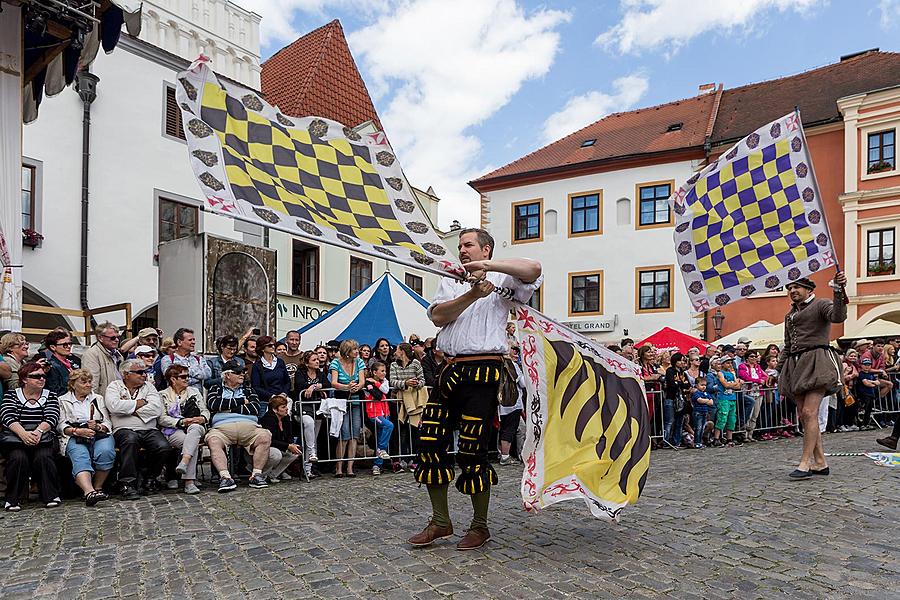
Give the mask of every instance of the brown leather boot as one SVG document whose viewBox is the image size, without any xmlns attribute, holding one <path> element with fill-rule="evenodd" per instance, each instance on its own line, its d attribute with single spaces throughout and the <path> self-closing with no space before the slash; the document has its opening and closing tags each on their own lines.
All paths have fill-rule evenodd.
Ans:
<svg viewBox="0 0 900 600">
<path fill-rule="evenodd" d="M 436 540 L 448 538 L 453 535 L 453 531 L 452 524 L 445 527 L 438 525 L 432 521 L 430 521 L 423 531 L 411 537 L 406 541 L 413 546 L 420 547 L 428 546 Z"/>
<path fill-rule="evenodd" d="M 884 438 L 876 439 L 876 443 L 877 443 L 892 450 L 896 450 L 898 445 L 898 438 L 891 436 L 889 436 Z"/>
<path fill-rule="evenodd" d="M 467 533 L 457 545 L 457 550 L 465 551 L 466 550 L 473 550 L 481 547 L 492 538 L 488 529 L 479 527 L 480 528 L 475 528 L 469 529 Z"/>
</svg>

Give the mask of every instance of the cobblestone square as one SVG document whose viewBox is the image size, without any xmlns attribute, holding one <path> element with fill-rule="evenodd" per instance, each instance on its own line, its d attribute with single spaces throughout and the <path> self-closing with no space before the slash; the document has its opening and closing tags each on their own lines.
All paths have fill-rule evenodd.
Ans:
<svg viewBox="0 0 900 600">
<path fill-rule="evenodd" d="M 799 438 L 726 449 L 654 452 L 648 485 L 639 504 L 626 511 L 619 526 L 593 520 L 584 505 L 570 501 L 531 517 L 518 508 L 518 467 L 497 468 L 501 478 L 492 502 L 491 541 L 482 551 L 458 552 L 452 539 L 425 549 L 410 549 L 403 540 L 427 522 L 427 496 L 408 473 L 340 480 L 324 478 L 308 483 L 291 481 L 261 491 L 243 487 L 225 496 L 206 489 L 200 497 L 168 492 L 134 502 L 112 500 L 92 510 L 73 500 L 54 510 L 29 507 L 0 521 L 4 533 L 0 555 L 4 599 L 196 598 L 567 598 L 896 598 L 900 571 L 897 542 L 900 531 L 900 473 L 862 458 L 831 458 L 832 476 L 794 482 L 786 478 L 801 450 Z M 832 452 L 874 450 L 875 431 L 825 436 L 825 447 Z M 471 514 L 467 499 L 451 489 L 451 506 L 458 540 Z"/>
</svg>

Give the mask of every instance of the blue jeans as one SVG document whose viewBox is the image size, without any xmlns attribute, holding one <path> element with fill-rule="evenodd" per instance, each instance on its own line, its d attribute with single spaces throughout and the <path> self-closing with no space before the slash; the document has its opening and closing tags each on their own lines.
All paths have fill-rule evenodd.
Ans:
<svg viewBox="0 0 900 600">
<path fill-rule="evenodd" d="M 675 412 L 675 399 L 664 399 L 663 406 L 664 432 L 665 440 L 672 445 L 677 447 L 681 444 L 683 428 L 683 414 L 679 414 L 677 420 Z"/>
<path fill-rule="evenodd" d="M 79 473 L 87 471 L 93 474 L 95 470 L 102 471 L 107 471 L 112 468 L 116 457 L 114 440 L 111 435 L 88 444 L 77 443 L 73 437 L 67 443 L 65 453 L 72 464 L 72 473 L 75 478 Z"/>
<path fill-rule="evenodd" d="M 347 411 L 344 415 L 340 435 L 340 440 L 345 441 L 359 438 L 362 428 L 362 405 L 358 402 L 348 402 L 347 407 Z"/>
<path fill-rule="evenodd" d="M 703 434 L 705 426 L 709 418 L 709 411 L 700 409 L 695 405 L 693 414 L 694 444 L 701 444 L 703 439 Z"/>
<path fill-rule="evenodd" d="M 394 425 L 388 416 L 371 418 L 373 425 L 376 438 L 376 450 L 383 450 L 387 451 L 389 442 L 394 429 Z M 384 460 L 376 456 L 374 460 L 374 465 L 380 467 Z"/>
</svg>

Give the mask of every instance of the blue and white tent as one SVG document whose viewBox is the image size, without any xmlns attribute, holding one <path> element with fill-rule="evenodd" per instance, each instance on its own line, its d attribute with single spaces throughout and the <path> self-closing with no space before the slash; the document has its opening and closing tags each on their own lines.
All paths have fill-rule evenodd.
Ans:
<svg viewBox="0 0 900 600">
<path fill-rule="evenodd" d="M 386 272 L 370 285 L 334 308 L 321 317 L 299 330 L 304 340 L 304 347 L 331 340 L 355 339 L 360 343 L 373 345 L 378 338 L 387 338 L 393 346 L 405 340 L 414 332 L 422 339 L 436 335 L 437 329 L 429 319 L 425 311 L 430 303 L 388 272 Z"/>
</svg>

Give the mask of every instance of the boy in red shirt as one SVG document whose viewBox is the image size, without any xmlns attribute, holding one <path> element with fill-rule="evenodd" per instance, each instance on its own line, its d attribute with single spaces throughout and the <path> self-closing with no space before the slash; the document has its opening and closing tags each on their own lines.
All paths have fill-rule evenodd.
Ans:
<svg viewBox="0 0 900 600">
<path fill-rule="evenodd" d="M 385 400 L 390 390 L 390 386 L 386 378 L 386 367 L 383 362 L 377 361 L 372 364 L 370 371 L 372 376 L 366 379 L 364 389 L 365 408 L 367 417 L 373 422 L 376 440 L 376 455 L 372 472 L 373 475 L 380 475 L 382 465 L 384 460 L 390 460 L 390 456 L 387 450 L 394 426 L 390 419 L 390 412 L 388 404 Z"/>
</svg>

